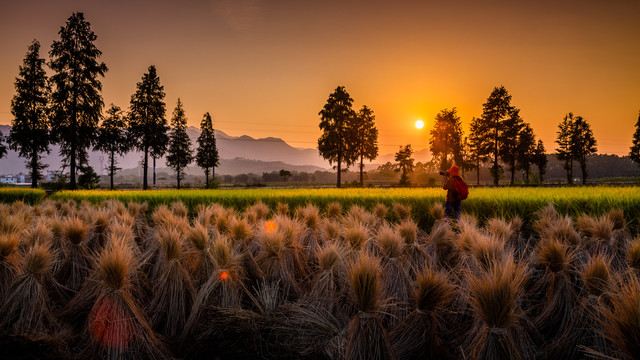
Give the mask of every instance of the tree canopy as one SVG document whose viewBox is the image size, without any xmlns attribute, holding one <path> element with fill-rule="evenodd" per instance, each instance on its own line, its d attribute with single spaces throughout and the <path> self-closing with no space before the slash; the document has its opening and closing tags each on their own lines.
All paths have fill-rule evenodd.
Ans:
<svg viewBox="0 0 640 360">
<path fill-rule="evenodd" d="M 480 130 L 477 134 L 482 134 L 482 147 L 488 155 L 492 158 L 493 164 L 491 168 L 491 174 L 494 181 L 494 185 L 498 185 L 503 170 L 499 163 L 499 159 L 501 154 L 502 141 L 504 140 L 503 134 L 505 131 L 505 120 L 513 118 L 509 116 L 513 110 L 511 103 L 511 96 L 503 86 L 494 88 L 483 107 L 483 113 L 479 122 Z"/>
<path fill-rule="evenodd" d="M 395 161 L 397 162 L 396 167 L 396 171 L 401 171 L 400 186 L 409 186 L 410 182 L 408 174 L 414 170 L 414 159 L 412 158 L 413 152 L 411 144 L 409 144 L 403 147 L 400 147 L 399 151 L 395 155 Z"/>
<path fill-rule="evenodd" d="M 216 144 L 215 133 L 212 123 L 211 115 L 207 111 L 204 115 L 200 125 L 201 133 L 197 140 L 198 146 L 196 156 L 196 164 L 205 170 L 206 185 L 209 185 L 209 169 L 212 169 L 212 178 L 215 178 L 215 167 L 219 165 L 219 156 Z"/>
<path fill-rule="evenodd" d="M 163 156 L 168 142 L 166 112 L 166 106 L 164 101 L 165 95 L 164 88 L 160 83 L 155 66 L 151 65 L 136 86 L 136 92 L 132 95 L 130 103 L 130 110 L 128 118 L 129 122 L 129 134 L 132 144 L 135 148 L 143 153 L 143 189 L 148 189 L 148 159 L 149 155 L 156 157 Z"/>
<path fill-rule="evenodd" d="M 462 165 L 463 143 L 462 139 L 463 135 L 460 118 L 455 107 L 450 110 L 446 109 L 441 110 L 436 116 L 434 126 L 430 132 L 431 138 L 429 141 L 430 146 L 430 150 L 433 156 L 440 164 L 440 169 L 445 170 L 455 163 Z"/>
<path fill-rule="evenodd" d="M 98 131 L 98 136 L 94 149 L 107 154 L 109 159 L 108 165 L 106 169 L 109 171 L 110 179 L 110 189 L 114 190 L 114 173 L 121 169 L 117 165 L 116 155 L 122 156 L 127 153 L 131 148 L 131 143 L 128 135 L 125 117 L 121 108 L 113 104 L 111 104 L 107 111 L 107 115 L 103 121 Z"/>
<path fill-rule="evenodd" d="M 347 166 L 353 165 L 356 159 L 356 152 L 353 151 L 355 139 L 355 135 L 353 123 L 356 114 L 352 108 L 353 100 L 343 86 L 338 86 L 335 91 L 331 94 L 323 108 L 319 113 L 321 120 L 318 127 L 323 131 L 318 141 L 318 150 L 321 156 L 331 164 L 335 163 L 337 171 L 337 187 L 341 187 L 341 173 L 343 163 Z"/>
<path fill-rule="evenodd" d="M 364 159 L 373 160 L 378 157 L 378 130 L 375 124 L 375 116 L 372 110 L 365 105 L 363 106 L 356 115 L 354 123 L 355 139 L 354 138 L 355 155 L 359 160 L 360 182 L 362 188 L 364 185 L 363 171 L 364 165 Z"/>
<path fill-rule="evenodd" d="M 579 162 L 582 174 L 582 183 L 586 185 L 587 171 L 587 156 L 596 152 L 597 150 L 597 143 L 593 135 L 593 133 L 589 124 L 582 116 L 577 116 L 574 121 L 571 131 L 571 141 L 570 150 L 573 158 Z"/>
<path fill-rule="evenodd" d="M 70 185 L 71 189 L 76 189 L 76 170 L 78 165 L 83 166 L 87 163 L 87 149 L 95 142 L 96 131 L 103 107 L 102 90 L 102 85 L 98 77 L 103 77 L 108 69 L 104 63 L 98 61 L 102 54 L 94 44 L 97 38 L 95 34 L 81 12 L 76 12 L 67 20 L 66 25 L 59 30 L 60 39 L 53 42 L 50 52 L 51 59 L 49 66 L 54 72 L 51 78 L 53 89 L 51 97 L 52 115 L 52 135 L 56 142 L 60 144 L 60 154 L 69 166 L 70 172 Z"/>
<path fill-rule="evenodd" d="M 184 170 L 193 160 L 193 152 L 191 148 L 191 141 L 186 131 L 187 125 L 187 119 L 180 99 L 178 97 L 177 105 L 173 112 L 171 122 L 172 129 L 170 134 L 166 160 L 167 166 L 176 172 L 177 180 L 177 188 L 180 189 L 181 180 L 184 178 Z"/>
<path fill-rule="evenodd" d="M 638 119 L 635 126 L 635 131 L 633 135 L 632 141 L 632 145 L 630 149 L 630 153 L 629 155 L 632 161 L 633 160 L 639 167 L 640 165 L 640 111 L 639 114 Z"/>
<path fill-rule="evenodd" d="M 44 66 L 45 60 L 39 56 L 40 43 L 35 39 L 30 46 L 22 64 L 19 68 L 19 74 L 15 81 L 16 93 L 11 102 L 12 126 L 8 139 L 10 148 L 18 152 L 19 156 L 25 158 L 27 166 L 30 170 L 32 188 L 37 188 L 38 180 L 42 177 L 41 172 L 46 166 L 41 160 L 42 153 L 50 154 L 50 140 L 49 133 L 48 108 L 50 89 Z"/>
</svg>

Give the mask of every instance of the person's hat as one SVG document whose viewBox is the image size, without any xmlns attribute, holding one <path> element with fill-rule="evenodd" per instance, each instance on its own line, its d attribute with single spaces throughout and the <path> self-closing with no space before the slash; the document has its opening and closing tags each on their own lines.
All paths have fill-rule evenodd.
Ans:
<svg viewBox="0 0 640 360">
<path fill-rule="evenodd" d="M 454 165 L 449 169 L 446 171 L 452 176 L 459 176 L 459 167 L 455 165 Z"/>
</svg>

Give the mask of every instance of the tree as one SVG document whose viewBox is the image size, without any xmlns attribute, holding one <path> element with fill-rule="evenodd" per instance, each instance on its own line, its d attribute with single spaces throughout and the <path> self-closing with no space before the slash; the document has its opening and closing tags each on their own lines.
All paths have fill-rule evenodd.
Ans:
<svg viewBox="0 0 640 360">
<path fill-rule="evenodd" d="M 31 188 L 37 188 L 38 181 L 41 177 L 41 171 L 46 165 L 41 162 L 41 153 L 50 153 L 49 125 L 47 115 L 50 90 L 44 66 L 45 60 L 39 56 L 40 43 L 35 39 L 30 46 L 21 66 L 19 68 L 19 74 L 15 82 L 16 93 L 11 101 L 12 127 L 7 140 L 11 149 L 17 151 L 20 157 L 27 159 L 27 165 L 30 171 L 32 181 Z"/>
<path fill-rule="evenodd" d="M 373 160 L 378 156 L 378 130 L 375 124 L 375 116 L 372 110 L 365 105 L 364 104 L 355 118 L 354 124 L 355 138 L 354 140 L 355 154 L 359 159 L 360 181 L 361 187 L 364 187 L 364 176 L 363 178 L 364 159 Z"/>
<path fill-rule="evenodd" d="M 1 131 L 0 132 L 0 159 L 5 156 L 7 152 L 7 148 L 6 147 L 3 143 L 4 137 Z"/>
<path fill-rule="evenodd" d="M 216 144 L 215 131 L 212 125 L 212 118 L 208 111 L 204 115 L 200 125 L 201 133 L 197 139 L 198 145 L 196 157 L 196 164 L 205 170 L 206 184 L 209 185 L 209 169 L 212 169 L 212 179 L 215 178 L 215 167 L 219 165 L 219 156 Z"/>
<path fill-rule="evenodd" d="M 174 109 L 171 121 L 172 128 L 169 140 L 167 159 L 167 165 L 176 172 L 177 178 L 177 188 L 180 189 L 180 183 L 184 176 L 184 170 L 193 160 L 193 153 L 191 147 L 191 141 L 186 131 L 187 125 L 187 121 L 182 104 L 179 98 L 175 109 Z"/>
<path fill-rule="evenodd" d="M 546 171 L 546 168 L 548 160 L 546 155 L 546 151 L 543 142 L 539 139 L 535 150 L 534 161 L 535 165 L 538 167 L 540 184 L 544 184 L 544 175 Z"/>
<path fill-rule="evenodd" d="M 559 145 L 556 149 L 556 155 L 557 159 L 564 162 L 564 168 L 567 173 L 567 178 L 568 184 L 573 184 L 573 161 L 574 157 L 571 148 L 572 136 L 574 117 L 573 113 L 570 112 L 564 117 L 562 122 L 558 126 L 557 138 L 555 142 Z"/>
<path fill-rule="evenodd" d="M 69 166 L 70 172 L 70 189 L 76 189 L 76 172 L 78 165 L 83 165 L 87 163 L 87 150 L 94 142 L 99 119 L 102 113 L 103 101 L 101 94 L 102 85 L 98 77 L 103 76 L 107 70 L 107 66 L 98 60 L 102 54 L 93 43 L 98 38 L 91 29 L 90 24 L 84 18 L 83 13 L 75 12 L 67 21 L 65 27 L 61 27 L 59 34 L 61 39 L 53 42 L 50 54 L 51 59 L 49 66 L 55 73 L 51 78 L 51 82 L 54 86 L 51 98 L 52 121 L 51 125 L 53 139 L 60 144 L 60 154 Z"/>
<path fill-rule="evenodd" d="M 485 140 L 488 137 L 483 132 L 484 129 L 481 125 L 481 119 L 473 117 L 470 126 L 470 133 L 467 141 L 469 162 L 473 163 L 473 167 L 476 171 L 477 185 L 480 185 L 479 177 L 480 173 L 480 162 L 484 163 L 488 159 L 487 144 Z"/>
<path fill-rule="evenodd" d="M 639 113 L 638 120 L 635 126 L 637 128 L 636 129 L 633 136 L 632 145 L 630 149 L 630 159 L 640 166 L 640 111 Z"/>
<path fill-rule="evenodd" d="M 167 121 L 165 117 L 166 109 L 164 99 L 165 95 L 164 88 L 160 83 L 155 66 L 151 65 L 143 76 L 141 82 L 138 82 L 136 92 L 132 95 L 130 103 L 129 122 L 129 136 L 132 142 L 132 146 L 138 150 L 143 152 L 143 190 L 148 189 L 148 159 L 151 154 L 154 158 L 154 170 L 155 168 L 155 158 L 163 155 L 166 149 L 166 145 L 168 142 L 167 130 L 168 131 Z"/>
<path fill-rule="evenodd" d="M 587 172 L 587 156 L 596 152 L 597 150 L 597 143 L 593 135 L 593 133 L 588 122 L 581 116 L 576 116 L 573 125 L 571 133 L 571 139 L 570 150 L 573 157 L 580 164 L 582 175 L 582 185 L 586 184 Z"/>
<path fill-rule="evenodd" d="M 531 127 L 528 123 L 525 122 L 518 136 L 517 157 L 517 168 L 524 171 L 525 175 L 524 177 L 527 184 L 529 183 L 529 174 L 531 169 L 531 165 L 535 162 L 535 157 L 536 145 L 535 136 Z"/>
<path fill-rule="evenodd" d="M 518 156 L 518 150 L 519 136 L 525 124 L 519 114 L 519 109 L 512 107 L 507 118 L 502 122 L 503 129 L 500 135 L 500 151 L 499 149 L 500 158 L 504 163 L 508 164 L 511 175 L 510 180 L 510 185 L 513 186 L 515 177 L 516 164 Z"/>
<path fill-rule="evenodd" d="M 287 182 L 287 179 L 292 176 L 292 175 L 291 171 L 286 170 L 282 169 L 279 172 L 279 176 L 282 177 L 284 182 Z"/>
<path fill-rule="evenodd" d="M 130 141 L 127 130 L 127 125 L 121 108 L 112 103 L 107 111 L 107 116 L 103 121 L 99 129 L 96 144 L 93 149 L 108 154 L 109 163 L 105 170 L 109 170 L 110 182 L 110 189 L 114 190 L 114 174 L 120 169 L 117 165 L 116 155 L 122 156 L 128 152 L 131 148 Z"/>
<path fill-rule="evenodd" d="M 318 141 L 318 149 L 321 156 L 331 164 L 336 163 L 337 175 L 337 187 L 341 188 L 341 181 L 342 163 L 348 167 L 354 163 L 356 159 L 356 152 L 352 151 L 354 147 L 355 138 L 353 128 L 353 121 L 355 117 L 355 113 L 352 107 L 353 100 L 343 86 L 339 86 L 329 97 L 323 108 L 319 113 L 321 120 L 319 126 L 323 132 Z"/>
<path fill-rule="evenodd" d="M 501 152 L 501 140 L 504 138 L 502 134 L 505 129 L 504 123 L 508 115 L 512 112 L 511 100 L 511 96 L 503 86 L 494 88 L 487 100 L 483 105 L 483 113 L 480 119 L 480 129 L 479 133 L 483 134 L 482 143 L 483 147 L 488 155 L 492 158 L 493 162 L 491 169 L 491 174 L 497 187 L 502 172 L 502 168 L 498 162 Z"/>
<path fill-rule="evenodd" d="M 85 165 L 87 166 L 81 166 L 79 169 L 81 173 L 78 178 L 78 184 L 79 188 L 84 189 L 96 189 L 98 186 L 100 181 L 100 177 L 94 170 L 91 166 Z"/>
<path fill-rule="evenodd" d="M 414 170 L 414 160 L 412 157 L 413 151 L 410 143 L 403 148 L 402 145 L 399 150 L 395 155 L 396 167 L 396 171 L 401 171 L 400 186 L 409 186 L 410 182 L 408 174 Z"/>
<path fill-rule="evenodd" d="M 460 118 L 456 113 L 456 107 L 452 109 L 443 109 L 436 115 L 435 120 L 434 128 L 430 131 L 431 139 L 429 140 L 430 148 L 434 158 L 438 159 L 440 163 L 440 170 L 447 170 L 454 161 L 460 165 L 462 162 L 462 131 Z"/>
</svg>

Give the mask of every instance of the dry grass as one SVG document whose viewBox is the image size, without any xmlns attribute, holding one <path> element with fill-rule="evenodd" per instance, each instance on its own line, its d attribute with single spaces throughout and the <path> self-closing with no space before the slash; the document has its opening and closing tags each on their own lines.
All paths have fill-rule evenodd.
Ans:
<svg viewBox="0 0 640 360">
<path fill-rule="evenodd" d="M 411 219 L 412 214 L 411 213 L 411 206 L 399 203 L 393 203 L 392 206 L 393 211 L 397 218 L 401 221 Z"/>
<path fill-rule="evenodd" d="M 327 204 L 327 207 L 326 212 L 328 217 L 331 218 L 337 219 L 341 217 L 343 209 L 341 204 L 337 202 L 331 202 Z"/>
</svg>

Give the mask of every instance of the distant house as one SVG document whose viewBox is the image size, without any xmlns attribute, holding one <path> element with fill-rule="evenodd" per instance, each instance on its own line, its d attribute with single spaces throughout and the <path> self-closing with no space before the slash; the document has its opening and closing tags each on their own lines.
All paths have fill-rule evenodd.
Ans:
<svg viewBox="0 0 640 360">
<path fill-rule="evenodd" d="M 22 184 L 26 183 L 28 179 L 26 175 L 22 173 L 20 173 L 16 175 L 10 174 L 0 176 L 0 183 L 9 184 Z"/>
<path fill-rule="evenodd" d="M 18 178 L 11 174 L 7 174 L 9 175 L 4 175 L 0 176 L 0 183 L 9 184 L 14 184 L 18 182 Z"/>
</svg>

